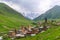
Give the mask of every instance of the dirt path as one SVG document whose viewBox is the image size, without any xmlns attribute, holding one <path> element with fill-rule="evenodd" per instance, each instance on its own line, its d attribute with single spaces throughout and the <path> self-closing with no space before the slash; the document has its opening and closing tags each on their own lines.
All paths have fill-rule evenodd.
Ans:
<svg viewBox="0 0 60 40">
<path fill-rule="evenodd" d="M 3 26 L 3 28 L 8 29 L 10 29 L 6 26 Z"/>
</svg>

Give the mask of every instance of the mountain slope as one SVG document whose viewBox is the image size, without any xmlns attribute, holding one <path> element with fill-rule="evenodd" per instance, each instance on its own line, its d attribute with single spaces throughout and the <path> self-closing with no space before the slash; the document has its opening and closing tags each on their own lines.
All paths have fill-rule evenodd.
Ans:
<svg viewBox="0 0 60 40">
<path fill-rule="evenodd" d="M 21 38 L 21 39 L 19 39 L 19 40 L 24 40 L 25 39 L 25 40 L 60 40 L 60 26 L 53 26 L 49 29 L 48 30 L 42 33 L 39 33 L 38 35 L 31 37 L 29 36 L 29 37 Z M 18 39 L 17 40 L 18 40 Z"/>
<path fill-rule="evenodd" d="M 55 6 L 51 9 L 49 10 L 45 13 L 41 15 L 35 19 L 33 20 L 42 20 L 46 17 L 49 19 L 60 19 L 60 6 L 57 5 Z"/>
<path fill-rule="evenodd" d="M 4 30 L 8 31 L 6 30 L 12 28 L 17 28 L 21 26 L 22 25 L 27 25 L 31 23 L 31 21 L 27 19 L 19 13 L 8 6 L 6 4 L 0 3 L 0 33 L 2 31 L 6 31 Z"/>
</svg>

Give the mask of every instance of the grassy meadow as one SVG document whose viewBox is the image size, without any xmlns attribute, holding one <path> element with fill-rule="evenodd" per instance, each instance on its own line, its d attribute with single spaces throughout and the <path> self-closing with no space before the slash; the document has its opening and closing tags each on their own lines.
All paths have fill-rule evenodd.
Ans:
<svg viewBox="0 0 60 40">
<path fill-rule="evenodd" d="M 16 40 L 60 40 L 60 25 L 57 25 L 53 23 L 52 25 L 50 21 L 49 23 L 47 24 L 51 27 L 44 32 L 43 33 L 39 33 L 35 36 L 27 36 L 23 38 L 15 39 Z M 7 37 L 8 38 L 3 39 L 6 40 L 11 40 L 11 39 Z"/>
<path fill-rule="evenodd" d="M 14 28 L 18 29 L 19 27 L 20 29 L 21 25 L 28 26 L 29 25 L 33 25 L 31 20 L 28 19 L 23 16 L 19 13 L 14 10 L 8 6 L 2 3 L 0 5 L 0 34 L 1 32 L 5 32 L 5 33 Z M 14 39 L 17 40 L 60 40 L 60 25 L 55 25 L 57 24 L 53 25 L 55 24 L 51 24 L 51 22 L 48 22 L 48 25 L 51 27 L 45 31 L 45 32 L 37 34 L 38 35 L 31 37 L 32 36 L 23 37 L 25 38 Z M 2 40 L 11 40 L 11 39 L 5 36 L 6 37 Z M 60 21 L 59 18 L 58 20 L 57 18 L 55 23 Z M 41 22 L 45 22 L 43 21 L 41 21 Z M 1 33 L 0 35 L 2 35 Z M 36 22 L 36 21 L 35 20 L 35 22 Z M 40 22 L 40 21 L 39 21 L 39 22 Z"/>
</svg>

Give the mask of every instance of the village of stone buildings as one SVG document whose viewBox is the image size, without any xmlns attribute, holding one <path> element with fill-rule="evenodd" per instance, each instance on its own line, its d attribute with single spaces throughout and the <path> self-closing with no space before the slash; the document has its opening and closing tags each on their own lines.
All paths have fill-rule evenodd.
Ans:
<svg viewBox="0 0 60 40">
<path fill-rule="evenodd" d="M 39 33 L 45 32 L 45 31 L 52 26 L 46 24 L 48 24 L 48 23 L 46 18 L 43 26 L 42 23 L 38 22 L 37 25 L 38 23 L 38 27 L 36 26 L 32 26 L 30 25 L 26 27 L 23 25 L 22 25 L 20 29 L 14 29 L 10 30 L 7 34 L 1 33 L 2 34 L 12 39 L 13 40 L 17 38 L 23 38 L 27 36 L 34 36 L 38 34 Z M 0 36 L 0 40 L 3 40 L 3 36 Z M 53 23 L 55 21 L 52 20 L 51 22 Z M 58 25 L 60 25 L 60 23 L 55 24 Z"/>
</svg>

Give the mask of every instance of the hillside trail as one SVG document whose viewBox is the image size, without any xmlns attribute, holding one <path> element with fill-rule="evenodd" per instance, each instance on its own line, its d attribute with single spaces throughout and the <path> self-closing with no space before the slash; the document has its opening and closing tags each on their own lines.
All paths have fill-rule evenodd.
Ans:
<svg viewBox="0 0 60 40">
<path fill-rule="evenodd" d="M 3 28 L 8 29 L 10 29 L 6 26 L 3 26 Z"/>
</svg>

